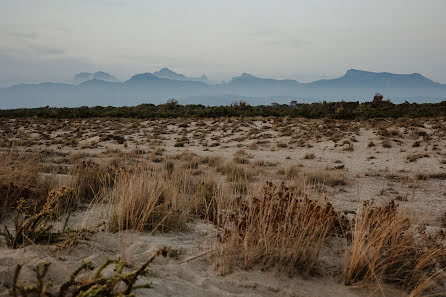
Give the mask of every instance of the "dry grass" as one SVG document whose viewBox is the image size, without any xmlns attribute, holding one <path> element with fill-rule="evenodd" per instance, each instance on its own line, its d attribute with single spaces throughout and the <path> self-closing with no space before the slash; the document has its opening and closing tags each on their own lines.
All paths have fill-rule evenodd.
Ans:
<svg viewBox="0 0 446 297">
<path fill-rule="evenodd" d="M 430 156 L 427 154 L 408 154 L 406 158 L 408 162 L 414 162 L 418 160 L 419 159 L 427 157 L 425 158 L 427 158 Z"/>
<path fill-rule="evenodd" d="M 51 186 L 51 181 L 40 178 L 39 173 L 41 170 L 38 160 L 38 155 L 19 152 L 12 150 L 5 153 L 0 153 L 0 195 L 1 199 L 0 204 L 0 221 L 7 212 L 16 208 L 19 201 L 23 198 L 24 200 L 23 207 L 25 212 L 33 213 L 37 211 L 41 208 L 45 201 L 46 196 Z"/>
<path fill-rule="evenodd" d="M 218 262 L 223 273 L 227 272 L 234 266 L 241 266 L 246 269 L 259 265 L 264 269 L 272 267 L 291 273 L 297 271 L 309 273 L 316 264 L 320 250 L 326 238 L 335 228 L 338 223 L 338 217 L 329 203 L 322 204 L 316 201 L 307 198 L 309 189 L 302 183 L 299 188 L 288 188 L 283 184 L 276 186 L 267 182 L 262 191 L 256 195 L 251 195 L 245 200 L 236 200 L 231 209 L 221 210 L 228 213 L 227 220 L 222 222 L 221 247 L 217 254 Z"/>
<path fill-rule="evenodd" d="M 287 179 L 294 179 L 299 177 L 302 173 L 302 166 L 300 165 L 294 165 L 284 169 L 282 172 L 282 170 L 278 173 L 283 173 Z"/>
<path fill-rule="evenodd" d="M 440 289 L 439 284 L 434 281 L 441 273 L 444 278 L 444 270 L 446 266 L 446 248 L 442 237 L 428 235 L 423 227 L 415 228 L 406 217 L 399 213 L 393 201 L 381 207 L 374 207 L 369 203 L 365 203 L 361 212 L 357 215 L 352 232 L 352 241 L 346 255 L 344 270 L 345 285 L 349 285 L 362 280 L 380 283 L 385 282 L 395 283 L 405 290 L 413 292 L 414 296 L 420 293 L 434 293 Z M 428 287 L 424 281 L 429 279 L 433 280 Z"/>
<path fill-rule="evenodd" d="M 309 171 L 304 173 L 304 176 L 308 183 L 316 185 L 325 185 L 333 187 L 336 186 L 340 186 L 345 185 L 347 184 L 347 180 L 344 174 L 343 174 L 338 171 L 334 172 L 326 170 L 312 170 L 314 171 Z"/>
<path fill-rule="evenodd" d="M 24 201 L 23 209 L 31 219 L 40 213 L 50 188 L 51 180 L 42 179 L 42 162 L 48 169 L 64 165 L 63 180 L 70 180 L 75 194 L 67 205 L 58 203 L 57 210 L 62 211 L 67 206 L 98 203 L 110 210 L 107 222 L 109 230 L 118 231 L 129 229 L 153 232 L 158 231 L 165 232 L 186 230 L 189 222 L 197 218 L 213 222 L 218 229 L 220 242 L 214 251 L 215 260 L 224 274 L 235 267 L 268 269 L 273 268 L 290 273 L 300 272 L 306 274 L 313 271 L 330 274 L 344 279 L 347 285 L 366 282 L 403 288 L 412 296 L 439 295 L 440 279 L 445 279 L 444 273 L 446 260 L 444 238 L 430 231 L 442 224 L 446 227 L 446 215 L 441 211 L 429 232 L 410 221 L 392 203 L 379 207 L 368 204 L 356 212 L 358 201 L 351 190 L 359 184 L 347 168 L 348 162 L 335 161 L 333 167 L 329 156 L 317 157 L 306 149 L 302 149 L 302 158 L 310 161 L 300 161 L 309 168 L 292 164 L 297 158 L 293 151 L 284 148 L 313 147 L 317 155 L 319 142 L 333 141 L 338 148 L 334 153 L 344 153 L 347 158 L 355 158 L 357 154 L 345 153 L 361 147 L 384 147 L 401 146 L 401 153 L 408 144 L 416 148 L 426 145 L 424 149 L 407 149 L 407 163 L 430 157 L 444 165 L 446 161 L 440 145 L 436 152 L 429 152 L 430 145 L 446 135 L 442 124 L 428 134 L 415 127 L 421 122 L 385 122 L 357 123 L 330 120 L 305 122 L 298 119 L 263 119 L 263 126 L 251 119 L 200 121 L 194 124 L 172 119 L 154 120 L 147 124 L 119 119 L 108 119 L 102 128 L 94 120 L 73 120 L 68 129 L 63 122 L 37 123 L 35 130 L 21 136 L 21 145 L 57 145 L 61 150 L 80 143 L 87 143 L 91 137 L 98 136 L 100 141 L 91 145 L 106 148 L 101 152 L 95 153 L 83 151 L 93 146 L 84 144 L 74 153 L 61 153 L 49 148 L 38 155 L 15 148 L 0 155 L 0 198 L 0 216 L 17 208 L 18 202 Z M 169 146 L 184 146 L 194 149 L 195 145 L 212 152 L 210 147 L 220 145 L 225 149 L 238 149 L 230 159 L 214 156 L 201 157 L 184 149 L 173 149 L 184 153 L 171 155 Z M 319 198 L 338 199 L 340 192 L 349 200 L 345 210 L 352 222 L 337 214 L 331 205 Z M 442 184 L 446 177 L 440 168 L 416 175 L 415 181 L 431 179 L 430 183 Z M 363 143 L 355 137 L 367 125 L 378 131 L 378 137 Z M 386 182 L 407 184 L 413 179 L 388 172 Z M 265 153 L 270 150 L 291 155 L 284 162 L 275 160 Z M 48 239 L 44 228 L 52 223 L 46 219 L 37 231 L 45 231 L 35 239 L 36 244 Z M 48 132 L 56 129 L 73 134 L 69 137 Z M 248 153 L 240 148 L 263 150 L 265 154 L 257 152 Z M 22 231 L 7 235 L 11 243 Z M 105 166 L 112 158 L 119 161 L 113 166 Z M 366 160 L 382 159 L 378 152 Z M 116 142 L 124 143 L 129 149 L 117 148 Z M 274 180 L 277 184 L 268 183 L 260 189 L 265 180 Z M 23 239 L 18 238 L 16 246 L 23 247 Z M 287 139 L 276 139 L 275 132 Z M 166 151 L 157 150 L 161 142 Z M 27 233 L 33 235 L 26 220 Z M 398 188 L 403 198 L 409 195 Z M 36 140 L 31 135 L 35 133 L 41 135 Z M 291 187 L 280 183 L 284 179 Z M 343 237 L 335 239 L 331 234 Z M 437 150 L 435 143 L 432 150 Z"/>
<path fill-rule="evenodd" d="M 313 153 L 306 153 L 303 158 L 304 159 L 308 160 L 313 159 L 315 159 L 315 154 Z"/>
<path fill-rule="evenodd" d="M 76 194 L 68 207 L 77 207 L 81 204 L 89 204 L 97 198 L 101 191 L 113 185 L 114 175 L 115 171 L 111 168 L 107 168 L 89 160 L 85 162 L 85 160 L 75 165 L 71 173 L 72 177 L 70 184 L 71 187 L 75 189 Z"/>
<path fill-rule="evenodd" d="M 217 168 L 217 171 L 225 175 L 226 175 L 228 181 L 231 182 L 247 181 L 252 180 L 253 174 L 254 173 L 250 170 L 233 162 L 229 162 L 222 166 Z"/>
<path fill-rule="evenodd" d="M 121 230 L 134 229 L 140 231 L 148 230 L 153 231 L 179 231 L 185 229 L 188 216 L 188 210 L 185 199 L 176 186 L 177 182 L 164 171 L 156 171 L 145 162 L 141 162 L 129 170 L 122 170 L 117 175 L 114 181 L 114 187 L 106 191 L 102 199 L 102 201 L 110 206 L 109 223 L 109 227 L 114 230 Z"/>
</svg>

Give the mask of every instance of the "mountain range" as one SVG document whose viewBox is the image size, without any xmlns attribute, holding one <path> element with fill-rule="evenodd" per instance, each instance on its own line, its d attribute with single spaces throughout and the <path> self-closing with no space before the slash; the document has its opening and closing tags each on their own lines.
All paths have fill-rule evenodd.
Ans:
<svg viewBox="0 0 446 297">
<path fill-rule="evenodd" d="M 174 80 L 187 81 L 194 81 L 207 82 L 208 80 L 207 76 L 203 74 L 201 77 L 188 77 L 182 74 L 179 74 L 167 68 L 162 68 L 162 69 L 158 71 L 153 73 L 156 77 Z"/>
<path fill-rule="evenodd" d="M 74 76 L 74 80 L 79 83 L 80 82 L 82 82 L 90 80 L 95 79 L 112 82 L 118 82 L 119 80 L 115 77 L 113 75 L 100 71 L 99 71 L 95 73 L 83 72 L 79 73 Z"/>
<path fill-rule="evenodd" d="M 216 84 L 209 84 L 206 76 L 195 78 L 176 73 L 166 67 L 157 72 L 136 74 L 126 81 L 121 82 L 112 75 L 102 72 L 90 73 L 86 72 L 75 75 L 75 80 L 78 84 L 47 83 L 35 84 L 21 84 L 0 89 L 0 109 L 10 108 L 48 106 L 63 106 L 72 107 L 85 105 L 90 106 L 100 105 L 109 106 L 137 105 L 143 103 L 149 103 L 158 104 L 170 98 L 176 98 L 183 104 L 225 105 L 237 100 L 243 99 L 254 105 L 276 103 L 289 103 L 292 99 L 299 102 L 330 101 L 369 101 L 377 91 L 395 102 L 409 101 L 414 102 L 435 102 L 446 100 L 446 85 L 435 82 L 418 73 L 410 74 L 395 74 L 384 72 L 380 73 L 351 69 L 339 78 L 320 80 L 309 83 L 302 83 L 295 80 L 281 80 L 257 77 L 246 73 L 240 75 L 227 82 Z"/>
</svg>

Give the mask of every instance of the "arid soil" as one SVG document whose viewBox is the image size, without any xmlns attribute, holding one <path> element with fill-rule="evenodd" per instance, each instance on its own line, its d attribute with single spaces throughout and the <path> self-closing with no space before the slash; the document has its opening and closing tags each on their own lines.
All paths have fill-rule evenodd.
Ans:
<svg viewBox="0 0 446 297">
<path fill-rule="evenodd" d="M 51 179 L 53 188 L 72 183 L 77 166 L 83 162 L 93 162 L 99 166 L 125 166 L 143 159 L 151 166 L 167 168 L 184 169 L 184 174 L 201 184 L 211 182 L 221 185 L 219 196 L 233 196 L 260 191 L 267 180 L 292 186 L 305 175 L 319 201 L 329 201 L 336 211 L 348 217 L 353 217 L 367 200 L 379 206 L 394 200 L 401 211 L 417 225 L 426 225 L 427 230 L 444 230 L 446 221 L 446 119 L 417 119 L 353 121 L 274 118 L 225 118 L 203 120 L 175 119 L 140 120 L 134 119 L 72 119 L 68 120 L 42 119 L 0 119 L 0 154 L 17 154 L 33 156 L 29 159 L 39 164 L 39 179 Z M 290 273 L 262 267 L 233 267 L 228 271 L 223 271 L 215 249 L 219 245 L 218 226 L 197 215 L 187 218 L 187 227 L 180 231 L 120 230 L 113 232 L 104 227 L 87 239 L 80 241 L 75 247 L 56 249 L 55 245 L 34 244 L 14 249 L 7 247 L 4 239 L 0 237 L 0 296 L 8 296 L 16 264 L 24 264 L 21 276 L 22 281 L 33 280 L 32 268 L 43 261 L 52 263 L 47 278 L 60 285 L 84 259 L 90 260 L 98 267 L 106 258 L 120 258 L 137 268 L 159 247 L 165 246 L 172 251 L 166 258 L 158 257 L 150 266 L 151 275 L 146 279 L 153 283 L 153 288 L 136 291 L 138 296 L 381 296 L 405 296 L 406 292 L 391 284 L 373 284 L 360 282 L 346 287 L 342 278 L 343 260 L 346 244 L 344 239 L 333 238 L 322 249 L 315 267 L 310 274 Z M 93 202 L 103 193 L 98 191 L 71 214 L 70 223 L 71 228 L 97 226 L 108 216 L 107 206 Z M 2 224 L 14 229 L 13 208 L 8 208 L 3 216 Z M 231 178 L 232 171 L 228 167 L 243 171 L 243 178 Z M 56 229 L 64 225 L 62 220 L 55 223 Z"/>
</svg>

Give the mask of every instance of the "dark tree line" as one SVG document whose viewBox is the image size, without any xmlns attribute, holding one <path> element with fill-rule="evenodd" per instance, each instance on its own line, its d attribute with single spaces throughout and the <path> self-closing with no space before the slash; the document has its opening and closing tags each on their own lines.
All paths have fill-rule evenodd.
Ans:
<svg viewBox="0 0 446 297">
<path fill-rule="evenodd" d="M 143 118 L 207 118 L 230 117 L 292 117 L 315 118 L 354 119 L 387 118 L 395 118 L 442 117 L 446 116 L 446 101 L 438 103 L 425 103 L 421 104 L 411 103 L 394 104 L 387 100 L 382 100 L 382 96 L 375 96 L 374 101 L 365 103 L 353 102 L 324 102 L 303 104 L 295 103 L 289 105 L 282 104 L 251 106 L 242 101 L 226 106 L 181 105 L 175 100 L 169 99 L 166 103 L 158 105 L 148 104 L 120 107 L 105 106 L 68 108 L 45 107 L 37 108 L 24 108 L 4 110 L 0 109 L 0 118 L 38 117 L 43 118 L 81 118 L 104 117 Z"/>
</svg>

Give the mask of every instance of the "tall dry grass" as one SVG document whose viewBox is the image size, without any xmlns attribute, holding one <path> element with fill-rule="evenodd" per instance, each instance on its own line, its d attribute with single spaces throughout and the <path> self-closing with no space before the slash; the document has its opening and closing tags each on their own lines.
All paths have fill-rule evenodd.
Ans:
<svg viewBox="0 0 446 297">
<path fill-rule="evenodd" d="M 12 149 L 8 151 L 0 154 L 0 220 L 8 212 L 16 207 L 21 198 L 25 199 L 23 207 L 26 212 L 33 213 L 37 211 L 44 203 L 48 192 L 51 186 L 51 180 L 46 180 L 40 177 L 39 174 L 41 167 L 39 163 L 38 155 L 15 151 Z"/>
<path fill-rule="evenodd" d="M 97 200 L 98 196 L 106 189 L 112 186 L 116 172 L 119 172 L 119 166 L 111 167 L 99 164 L 90 160 L 83 160 L 72 167 L 71 174 L 70 187 L 76 190 L 73 199 L 67 207 L 73 207 L 75 208 L 82 204 L 88 204 Z"/>
<path fill-rule="evenodd" d="M 199 218 L 215 222 L 217 211 L 216 194 L 220 187 L 216 180 L 215 173 L 196 175 L 192 174 L 197 171 L 197 166 L 190 166 L 190 162 L 183 166 L 173 165 L 172 161 L 167 160 L 165 164 L 154 165 L 147 160 L 141 159 L 132 165 L 114 174 L 113 186 L 103 188 L 100 201 L 110 207 L 109 220 L 110 229 L 117 230 L 133 229 L 140 231 L 159 231 L 163 232 L 174 231 L 181 231 L 187 229 L 187 221 L 193 218 Z"/>
<path fill-rule="evenodd" d="M 110 206 L 109 220 L 109 228 L 120 231 L 130 229 L 141 231 L 179 231 L 185 229 L 188 216 L 188 208 L 181 194 L 171 178 L 164 171 L 154 170 L 144 161 L 128 170 L 121 170 L 116 176 L 114 180 L 114 186 L 106 191 L 101 200 Z"/>
<path fill-rule="evenodd" d="M 369 203 L 365 203 L 360 213 L 356 216 L 352 233 L 352 241 L 347 251 L 344 268 L 345 285 L 349 285 L 363 280 L 380 283 L 395 283 L 403 289 L 412 292 L 410 296 L 422 296 L 422 294 L 435 294 L 445 289 L 441 287 L 440 279 L 445 277 L 446 261 L 446 247 L 443 235 L 428 234 L 423 226 L 415 227 L 408 218 L 399 212 L 396 204 L 392 201 L 383 206 L 374 206 Z"/>
<path fill-rule="evenodd" d="M 321 249 L 328 235 L 339 226 L 339 218 L 330 203 L 321 203 L 316 200 L 309 200 L 310 189 L 303 183 L 293 188 L 286 187 L 283 183 L 277 186 L 267 182 L 262 191 L 254 195 L 249 195 L 245 201 L 242 197 L 235 201 L 230 210 L 220 210 L 227 213 L 226 220 L 222 222 L 222 231 L 220 237 L 222 243 L 220 249 L 215 254 L 222 273 L 230 271 L 233 266 L 241 266 L 246 269 L 259 265 L 265 269 L 272 267 L 292 273 L 297 271 L 308 273 L 313 269 L 316 263 Z"/>
</svg>

